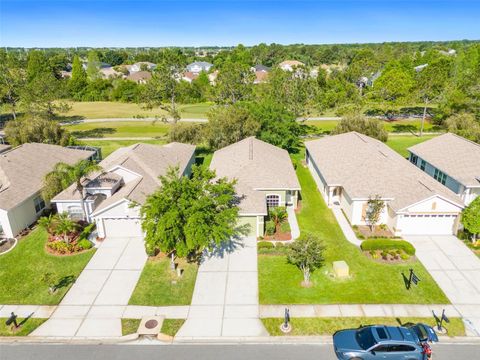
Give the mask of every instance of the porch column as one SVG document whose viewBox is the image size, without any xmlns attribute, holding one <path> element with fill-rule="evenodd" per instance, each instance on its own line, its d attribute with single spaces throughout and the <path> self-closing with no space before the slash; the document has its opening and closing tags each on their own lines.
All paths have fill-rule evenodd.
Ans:
<svg viewBox="0 0 480 360">
<path fill-rule="evenodd" d="M 328 190 L 328 206 L 331 207 L 332 205 L 333 191 L 333 187 L 329 187 Z"/>
</svg>

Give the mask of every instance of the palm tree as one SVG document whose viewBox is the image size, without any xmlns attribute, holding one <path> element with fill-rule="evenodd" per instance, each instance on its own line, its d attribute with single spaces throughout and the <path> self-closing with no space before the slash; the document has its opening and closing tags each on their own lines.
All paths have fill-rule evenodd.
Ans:
<svg viewBox="0 0 480 360">
<path fill-rule="evenodd" d="M 286 212 L 285 208 L 281 207 L 274 207 L 270 209 L 269 210 L 269 215 L 270 219 L 274 221 L 276 229 L 277 229 L 280 224 L 287 220 L 288 216 L 287 212 Z"/>
<path fill-rule="evenodd" d="M 63 213 L 58 215 L 57 223 L 56 224 L 55 231 L 57 235 L 63 235 L 63 240 L 68 244 L 70 240 L 68 236 L 71 232 L 77 229 L 77 224 L 69 218 L 67 213 Z"/>
<path fill-rule="evenodd" d="M 45 176 L 42 194 L 44 198 L 49 200 L 73 183 L 76 183 L 76 189 L 80 195 L 81 207 L 83 218 L 85 221 L 86 215 L 84 200 L 84 188 L 82 181 L 85 177 L 94 172 L 103 170 L 98 164 L 97 164 L 89 160 L 81 160 L 72 165 L 61 162 L 56 164 L 53 170 Z"/>
</svg>

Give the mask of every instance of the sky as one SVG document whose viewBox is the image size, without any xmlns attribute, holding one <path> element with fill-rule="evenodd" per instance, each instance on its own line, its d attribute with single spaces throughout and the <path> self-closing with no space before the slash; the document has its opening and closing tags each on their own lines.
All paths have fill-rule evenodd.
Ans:
<svg viewBox="0 0 480 360">
<path fill-rule="evenodd" d="M 25 47 L 110 47 L 203 46 L 209 45 L 230 46 L 241 43 L 248 46 L 263 42 L 284 44 L 301 43 L 309 44 L 378 42 L 430 40 L 434 41 L 467 39 L 480 40 L 480 0 L 463 1 L 405 0 L 364 1 L 360 0 L 312 1 L 196 1 L 68 0 L 59 1 L 43 0 L 0 0 L 0 46 Z"/>
</svg>

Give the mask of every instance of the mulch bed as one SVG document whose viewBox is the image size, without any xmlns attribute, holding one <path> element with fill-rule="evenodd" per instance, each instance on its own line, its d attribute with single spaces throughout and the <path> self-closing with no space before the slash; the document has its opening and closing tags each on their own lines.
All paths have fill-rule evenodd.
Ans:
<svg viewBox="0 0 480 360">
<path fill-rule="evenodd" d="M 388 229 L 382 229 L 378 226 L 376 226 L 373 232 L 371 231 L 369 226 L 363 226 L 363 225 L 357 227 L 357 231 L 366 238 L 372 237 L 376 237 L 393 238 L 394 234 L 387 228 Z"/>
<path fill-rule="evenodd" d="M 16 240 L 11 238 L 7 239 L 4 239 L 0 240 L 0 254 L 4 253 L 11 249 L 14 245 L 15 247 Z"/>
<path fill-rule="evenodd" d="M 368 257 L 370 259 L 376 262 L 386 264 L 403 264 L 413 262 L 416 260 L 416 256 L 410 256 L 408 259 L 404 260 L 400 257 L 396 258 L 390 255 L 387 256 L 387 259 L 382 258 L 381 254 L 382 250 L 378 250 L 377 253 L 381 256 L 378 258 L 373 258 L 369 251 L 363 251 L 364 255 Z"/>
</svg>

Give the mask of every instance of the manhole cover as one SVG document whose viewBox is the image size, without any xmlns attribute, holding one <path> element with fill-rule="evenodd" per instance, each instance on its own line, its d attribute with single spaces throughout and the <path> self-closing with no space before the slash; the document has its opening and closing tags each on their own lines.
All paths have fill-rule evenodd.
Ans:
<svg viewBox="0 0 480 360">
<path fill-rule="evenodd" d="M 152 329 L 156 327 L 157 327 L 158 323 L 158 322 L 159 321 L 151 319 L 153 320 L 149 320 L 145 323 L 145 327 L 148 329 Z"/>
</svg>

